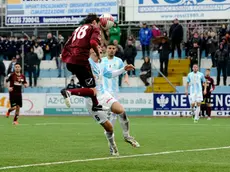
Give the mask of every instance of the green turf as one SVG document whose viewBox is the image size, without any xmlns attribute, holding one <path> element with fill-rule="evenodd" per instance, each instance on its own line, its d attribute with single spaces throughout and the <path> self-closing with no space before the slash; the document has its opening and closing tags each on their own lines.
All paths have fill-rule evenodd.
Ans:
<svg viewBox="0 0 230 172">
<path fill-rule="evenodd" d="M 105 139 L 102 128 L 90 117 L 20 117 L 20 126 L 12 126 L 12 116 L 9 120 L 0 116 L 0 168 L 7 166 L 52 162 L 105 157 L 110 157 L 106 139 Z M 131 124 L 131 134 L 141 143 L 141 148 L 137 149 L 133 148 L 123 141 L 120 127 L 117 122 L 115 132 L 116 140 L 119 150 L 120 156 L 168 151 L 194 149 L 230 146 L 230 119 L 213 119 L 209 121 L 201 119 L 198 124 L 194 124 L 191 118 L 130 118 Z M 143 171 L 164 172 L 230 172 L 230 149 L 218 150 L 195 152 L 189 152 L 141 157 L 84 162 L 36 167 L 21 168 L 5 170 L 15 172 L 98 172 L 129 172 L 139 172 Z"/>
</svg>

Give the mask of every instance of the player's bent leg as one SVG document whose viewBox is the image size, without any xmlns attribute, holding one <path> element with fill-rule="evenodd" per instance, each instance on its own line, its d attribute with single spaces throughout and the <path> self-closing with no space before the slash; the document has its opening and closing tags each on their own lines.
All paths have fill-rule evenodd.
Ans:
<svg viewBox="0 0 230 172">
<path fill-rule="evenodd" d="M 105 135 L 109 143 L 110 151 L 111 155 L 118 156 L 119 154 L 118 149 L 115 142 L 114 136 L 113 127 L 109 120 L 107 120 L 107 121 L 101 124 L 105 130 Z"/>
<path fill-rule="evenodd" d="M 17 104 L 15 114 L 13 122 L 14 125 L 18 125 L 19 124 L 18 121 L 20 110 L 20 106 L 18 105 Z"/>
<path fill-rule="evenodd" d="M 6 113 L 6 117 L 9 118 L 11 112 L 15 110 L 16 108 L 16 106 L 9 108 L 7 112 Z"/>
<path fill-rule="evenodd" d="M 61 93 L 64 98 L 66 106 L 69 108 L 71 107 L 70 98 L 71 94 L 67 89 L 63 89 L 62 88 Z"/>
<path fill-rule="evenodd" d="M 111 109 L 112 113 L 113 111 L 114 113 L 119 115 L 119 121 L 123 132 L 124 140 L 129 143 L 134 147 L 140 147 L 140 144 L 133 138 L 135 137 L 130 136 L 129 125 L 130 127 L 129 120 L 125 111 L 122 105 L 118 102 L 114 102 L 112 105 Z"/>
</svg>

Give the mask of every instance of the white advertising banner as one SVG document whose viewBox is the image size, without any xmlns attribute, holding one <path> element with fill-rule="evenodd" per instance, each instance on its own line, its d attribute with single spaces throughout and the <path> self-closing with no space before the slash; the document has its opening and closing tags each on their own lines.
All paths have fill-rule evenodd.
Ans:
<svg viewBox="0 0 230 172">
<path fill-rule="evenodd" d="M 180 20 L 206 20 L 212 19 L 210 20 L 221 19 L 230 19 L 230 0 L 126 0 L 126 21 L 147 21 L 172 20 L 176 18 Z"/>
<path fill-rule="evenodd" d="M 48 25 L 53 24 L 77 24 L 89 13 L 95 13 L 99 15 L 106 13 L 110 13 L 112 15 L 117 19 L 118 13 L 118 7 L 117 0 L 92 0 L 88 1 L 82 0 L 8 0 L 6 8 L 6 25 L 39 25 L 44 24 Z"/>
<path fill-rule="evenodd" d="M 45 95 L 47 94 L 23 94 L 23 106 L 20 111 L 20 114 L 23 115 L 44 115 L 45 99 Z M 0 94 L 0 115 L 5 115 L 7 111 L 10 106 L 9 94 Z"/>
</svg>

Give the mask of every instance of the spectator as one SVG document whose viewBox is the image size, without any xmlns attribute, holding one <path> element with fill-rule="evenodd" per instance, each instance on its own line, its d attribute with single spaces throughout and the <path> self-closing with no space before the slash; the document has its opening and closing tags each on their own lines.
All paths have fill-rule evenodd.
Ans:
<svg viewBox="0 0 230 172">
<path fill-rule="evenodd" d="M 223 81 L 224 85 L 226 85 L 227 75 L 227 71 L 228 57 L 228 53 L 224 48 L 223 43 L 221 43 L 218 50 L 216 51 L 215 55 L 215 59 L 217 63 L 217 85 L 221 84 L 220 83 L 220 74 L 222 70 L 223 77 Z"/>
<path fill-rule="evenodd" d="M 34 35 L 32 35 L 31 40 L 31 46 L 34 46 L 36 42 L 36 36 Z"/>
<path fill-rule="evenodd" d="M 129 39 L 128 44 L 125 49 L 124 52 L 124 60 L 128 61 L 127 62 L 127 64 L 132 64 L 134 67 L 135 63 L 135 58 L 137 54 L 137 51 L 135 46 L 133 46 L 131 39 L 130 41 Z M 134 76 L 136 75 L 135 70 L 135 68 L 132 72 L 133 76 Z M 130 71 L 128 71 L 128 75 L 130 76 Z"/>
<path fill-rule="evenodd" d="M 71 79 L 70 83 L 67 85 L 66 89 L 71 89 L 78 88 L 82 88 L 79 82 L 76 84 L 75 85 L 74 79 Z"/>
<path fill-rule="evenodd" d="M 194 42 L 193 45 L 192 49 L 189 51 L 190 64 L 191 72 L 194 64 L 198 64 L 198 48 L 199 46 L 197 42 Z M 200 63 L 199 64 L 200 66 Z"/>
<path fill-rule="evenodd" d="M 129 35 L 131 36 L 128 36 L 126 44 L 127 46 L 128 42 L 128 41 L 132 41 L 132 43 L 135 47 L 136 43 L 136 41 L 133 35 Z"/>
<path fill-rule="evenodd" d="M 0 59 L 0 93 L 3 93 L 4 91 L 4 77 L 6 76 L 5 71 L 6 70 L 5 66 L 2 59 L 1 61 Z"/>
<path fill-rule="evenodd" d="M 152 34 L 153 39 L 155 39 L 161 35 L 161 33 L 160 29 L 155 26 L 157 25 L 153 25 Z M 157 51 L 159 46 L 159 44 L 153 44 L 153 51 Z"/>
<path fill-rule="evenodd" d="M 205 53 L 205 57 L 208 57 L 208 53 L 207 44 L 208 37 L 206 33 L 202 34 L 201 35 L 201 47 L 200 45 L 201 50 L 201 54 L 202 54 L 204 50 Z"/>
<path fill-rule="evenodd" d="M 141 71 L 140 74 L 140 79 L 144 82 L 145 86 L 149 86 L 150 85 L 148 81 L 146 80 L 151 77 L 151 65 L 150 58 L 146 56 L 144 59 L 144 62 L 140 70 Z"/>
<path fill-rule="evenodd" d="M 183 28 L 179 23 L 178 19 L 175 19 L 173 24 L 170 28 L 169 32 L 169 36 L 171 40 L 172 46 L 172 58 L 174 58 L 174 52 L 176 47 L 177 47 L 178 57 L 181 58 L 181 43 L 183 39 Z"/>
<path fill-rule="evenodd" d="M 123 57 L 124 59 L 124 50 L 122 46 L 118 44 L 118 41 L 116 40 L 114 40 L 113 43 L 117 48 L 117 52 L 116 50 L 115 56 L 121 58 L 124 62 Z"/>
<path fill-rule="evenodd" d="M 168 35 L 167 31 L 164 31 L 162 36 L 167 37 L 168 37 Z"/>
<path fill-rule="evenodd" d="M 191 44 L 192 46 L 194 42 L 198 43 L 198 46 L 201 46 L 201 38 L 199 36 L 198 32 L 196 32 L 193 34 L 193 38 L 191 40 Z"/>
<path fill-rule="evenodd" d="M 22 65 L 22 57 L 18 54 L 16 54 L 16 59 L 18 64 L 19 63 L 21 67 Z"/>
<path fill-rule="evenodd" d="M 50 60 L 51 60 L 55 59 L 57 67 L 57 69 L 59 65 L 58 60 L 59 55 L 58 52 L 58 43 L 56 38 L 54 37 L 53 37 L 52 33 L 48 33 L 47 35 L 46 46 L 46 50 L 48 54 L 49 52 L 51 57 Z"/>
<path fill-rule="evenodd" d="M 44 56 L 43 54 L 43 60 L 45 60 L 46 59 L 45 54 L 47 46 L 46 48 L 46 42 L 39 37 L 37 37 L 37 41 L 36 41 L 43 50 L 43 52 Z"/>
<path fill-rule="evenodd" d="M 216 67 L 215 59 L 214 55 L 215 57 L 216 47 L 217 41 L 216 41 L 214 36 L 214 32 L 209 32 L 208 35 L 207 44 L 208 56 L 211 56 L 212 62 L 212 67 Z"/>
<path fill-rule="evenodd" d="M 22 42 L 24 46 L 24 55 L 26 56 L 28 52 L 29 54 L 30 50 L 30 49 L 32 45 L 31 41 L 29 41 L 27 36 L 23 36 L 25 37 L 21 39 Z"/>
<path fill-rule="evenodd" d="M 37 75 L 36 70 L 38 63 L 39 60 L 37 55 L 34 51 L 34 49 L 35 48 L 31 47 L 31 51 L 28 53 L 27 53 L 25 61 L 26 66 L 27 65 L 29 76 L 29 86 L 32 87 L 32 74 L 34 78 L 34 87 L 38 86 L 37 85 Z"/>
<path fill-rule="evenodd" d="M 41 46 L 39 46 L 38 42 L 34 42 L 34 53 L 37 54 L 38 59 L 37 66 L 37 73 L 36 71 L 37 79 L 40 75 L 40 65 L 42 58 L 43 60 L 44 54 L 43 50 Z"/>
<path fill-rule="evenodd" d="M 117 40 L 118 42 L 118 44 L 120 44 L 120 40 L 121 34 L 120 27 L 119 27 L 117 22 L 114 22 L 114 25 L 111 29 L 110 27 L 109 34 L 110 38 L 110 42 L 113 43 L 114 40 Z"/>
<path fill-rule="evenodd" d="M 4 56 L 4 48 L 3 43 L 3 39 L 0 35 L 0 60 L 2 60 Z"/>
<path fill-rule="evenodd" d="M 58 77 L 61 77 L 62 69 L 62 67 L 65 71 L 65 65 L 62 61 L 60 57 L 61 53 L 62 53 L 62 49 L 63 49 L 65 43 L 64 38 L 61 34 L 59 34 L 58 39 L 58 45 L 57 49 L 58 53 L 57 51 L 58 58 L 57 56 L 58 60 L 58 74 L 59 72 Z M 65 73 L 64 71 L 64 75 L 65 77 Z"/>
<path fill-rule="evenodd" d="M 166 76 L 168 76 L 168 65 L 170 50 L 170 46 L 167 40 L 169 38 L 164 37 L 166 38 L 163 38 L 161 44 L 159 46 L 160 62 L 160 71 Z"/>
<path fill-rule="evenodd" d="M 107 57 L 107 48 L 105 44 L 104 43 L 101 47 L 102 52 L 101 57 L 104 58 L 102 57 Z"/>
<path fill-rule="evenodd" d="M 223 36 L 224 38 L 227 32 L 227 28 L 225 24 L 223 24 L 219 30 L 218 34 L 219 36 L 219 42 L 221 42 L 223 38 Z"/>
<path fill-rule="evenodd" d="M 161 32 L 159 28 L 157 27 L 156 27 L 155 23 L 153 26 L 152 33 L 153 38 L 157 38 L 157 37 L 161 36 Z"/>
<path fill-rule="evenodd" d="M 139 34 L 140 41 L 142 48 L 142 53 L 144 58 L 146 54 L 145 52 L 147 52 L 147 56 L 151 55 L 150 54 L 150 41 L 152 37 L 152 31 L 148 28 L 146 23 L 143 23 L 143 27 L 140 29 Z"/>
<path fill-rule="evenodd" d="M 7 75 L 10 75 L 8 74 L 14 73 L 15 67 L 14 67 L 17 62 L 17 61 L 16 57 L 13 57 L 11 62 L 8 67 L 7 71 Z"/>
<path fill-rule="evenodd" d="M 74 79 L 71 79 L 70 83 L 67 85 L 66 89 L 72 89 L 77 88 L 77 86 L 74 82 Z"/>
</svg>

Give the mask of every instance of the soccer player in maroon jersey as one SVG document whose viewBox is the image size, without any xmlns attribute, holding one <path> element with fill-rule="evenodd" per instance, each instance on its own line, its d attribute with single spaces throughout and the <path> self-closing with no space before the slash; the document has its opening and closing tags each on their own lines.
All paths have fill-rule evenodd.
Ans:
<svg viewBox="0 0 230 172">
<path fill-rule="evenodd" d="M 211 120 L 211 108 L 212 110 L 211 103 L 211 94 L 212 92 L 215 88 L 214 82 L 213 78 L 210 77 L 210 69 L 206 69 L 205 78 L 206 80 L 207 90 L 205 95 L 202 96 L 204 97 L 201 108 L 202 116 L 205 116 L 204 113 L 206 109 L 206 113 L 208 116 L 208 118 L 206 119 Z M 204 87 L 203 88 L 204 90 Z"/>
<path fill-rule="evenodd" d="M 10 113 L 15 110 L 15 114 L 13 122 L 14 125 L 16 125 L 18 124 L 18 120 L 20 109 L 22 106 L 22 86 L 23 84 L 25 88 L 26 87 L 28 86 L 26 80 L 25 76 L 22 74 L 21 73 L 21 68 L 20 64 L 16 63 L 15 66 L 15 72 L 11 74 L 7 80 L 8 83 L 9 81 L 9 96 L 11 107 L 12 108 L 9 108 L 6 114 L 6 117 L 9 117 Z"/>
<path fill-rule="evenodd" d="M 90 97 L 93 103 L 92 110 L 95 111 L 103 110 L 103 108 L 98 102 L 96 95 L 96 85 L 94 77 L 92 73 L 90 65 L 88 60 L 91 48 L 94 50 L 99 60 L 101 59 L 98 47 L 100 44 L 100 27 L 98 27 L 99 19 L 96 14 L 89 14 L 85 20 L 85 24 L 79 27 L 75 30 L 70 38 L 65 45 L 61 57 L 63 62 L 67 63 L 67 69 L 73 73 L 78 78 L 80 85 L 85 88 L 67 89 L 61 89 L 61 93 L 65 99 L 65 104 L 66 102 L 67 107 L 70 107 L 70 96 L 73 95 L 86 97 Z"/>
</svg>

